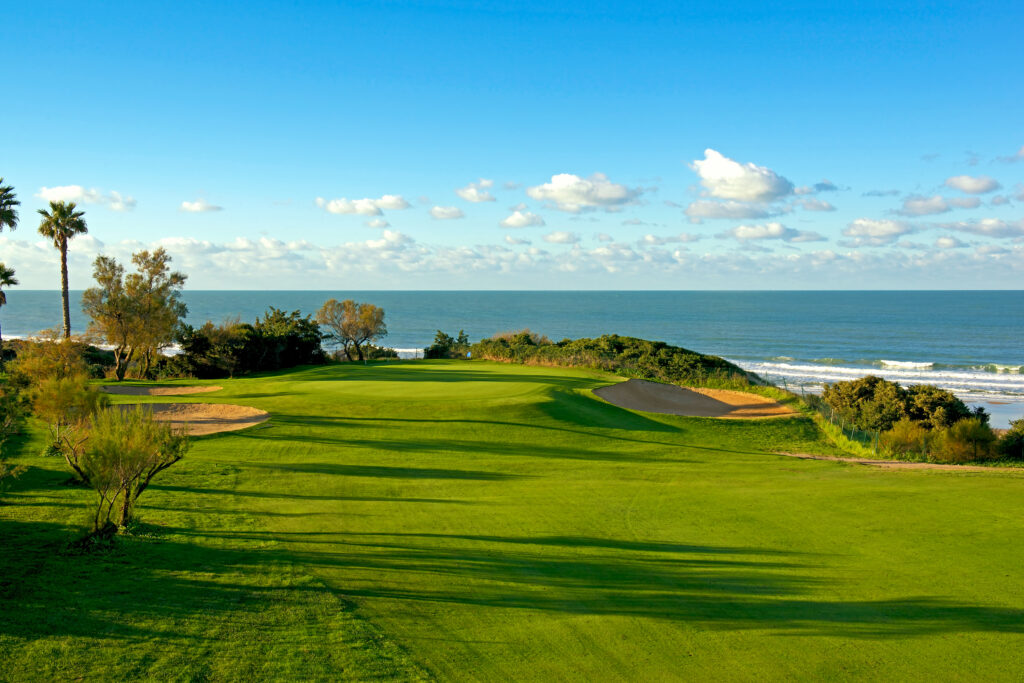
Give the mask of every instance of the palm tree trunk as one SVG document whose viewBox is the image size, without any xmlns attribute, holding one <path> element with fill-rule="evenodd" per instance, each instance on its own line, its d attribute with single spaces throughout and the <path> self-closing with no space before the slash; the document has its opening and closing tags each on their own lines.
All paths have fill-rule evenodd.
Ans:
<svg viewBox="0 0 1024 683">
<path fill-rule="evenodd" d="M 63 239 L 60 246 L 61 262 L 62 293 L 63 307 L 63 319 L 64 335 L 65 339 L 70 337 L 70 319 L 69 296 L 68 274 L 67 263 L 67 240 Z"/>
</svg>

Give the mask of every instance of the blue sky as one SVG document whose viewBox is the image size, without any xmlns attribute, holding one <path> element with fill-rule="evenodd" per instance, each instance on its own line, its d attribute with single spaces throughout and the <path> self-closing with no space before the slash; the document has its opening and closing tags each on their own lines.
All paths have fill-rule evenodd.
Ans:
<svg viewBox="0 0 1024 683">
<path fill-rule="evenodd" d="M 6 80 L 0 171 L 24 202 L 21 228 L 0 238 L 0 254 L 30 289 L 57 286 L 56 254 L 36 237 L 34 211 L 51 198 L 74 198 L 86 209 L 91 233 L 72 248 L 72 285 L 88 286 L 91 259 L 99 252 L 126 258 L 135 249 L 163 245 L 198 289 L 382 289 L 1019 288 L 1024 280 L 1024 88 L 1020 3 L 859 3 L 847 5 L 730 3 L 679 8 L 680 3 L 358 3 L 145 3 L 21 2 L 7 6 L 0 38 Z"/>
</svg>

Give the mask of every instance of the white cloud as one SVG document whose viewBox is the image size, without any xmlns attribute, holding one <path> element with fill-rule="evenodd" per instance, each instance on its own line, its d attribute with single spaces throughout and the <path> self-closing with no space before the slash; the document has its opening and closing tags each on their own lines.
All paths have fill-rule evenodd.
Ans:
<svg viewBox="0 0 1024 683">
<path fill-rule="evenodd" d="M 1012 221 L 990 218 L 980 220 L 938 224 L 938 227 L 984 236 L 996 238 L 1011 238 L 1024 236 L 1024 219 Z"/>
<path fill-rule="evenodd" d="M 554 244 L 575 244 L 579 242 L 579 236 L 574 233 L 563 231 L 555 231 L 543 236 L 543 241 Z"/>
<path fill-rule="evenodd" d="M 780 240 L 793 243 L 817 241 L 822 241 L 827 239 L 818 233 L 793 229 L 776 222 L 766 224 L 752 225 L 741 225 L 721 233 L 718 237 L 730 237 L 742 242 L 754 240 Z"/>
<path fill-rule="evenodd" d="M 598 233 L 595 238 L 600 242 L 613 242 L 614 238 L 610 234 L 604 233 Z"/>
<path fill-rule="evenodd" d="M 257 288 L 271 279 L 291 289 L 365 288 L 368 282 L 384 282 L 405 288 L 454 289 L 468 277 L 492 289 L 520 289 L 552 285 L 578 288 L 649 287 L 652 280 L 680 289 L 785 288 L 796 282 L 826 282 L 837 288 L 862 289 L 866 286 L 896 289 L 909 285 L 940 289 L 952 282 L 969 287 L 1013 287 L 1024 277 L 1024 245 L 986 245 L 968 249 L 943 249 L 927 244 L 924 249 L 834 250 L 791 250 L 787 253 L 757 253 L 746 248 L 759 242 L 746 242 L 738 248 L 695 253 L 681 245 L 633 245 L 610 242 L 587 249 L 577 245 L 559 247 L 501 244 L 458 246 L 422 243 L 390 230 L 380 239 L 325 245 L 263 237 L 240 238 L 221 243 L 173 236 L 149 244 L 133 240 L 103 244 L 87 235 L 73 241 L 68 258 L 73 290 L 91 286 L 91 264 L 98 250 L 126 264 L 132 252 L 164 245 L 174 258 L 173 267 L 189 275 L 189 289 Z M 25 289 L 53 288 L 59 271 L 59 255 L 46 240 L 15 240 L 0 234 L 0 252 L 16 264 Z"/>
<path fill-rule="evenodd" d="M 577 213 L 581 211 L 597 209 L 614 210 L 618 207 L 633 203 L 642 192 L 639 188 L 629 188 L 624 185 L 611 182 L 604 174 L 596 173 L 587 179 L 573 174 L 562 173 L 552 176 L 550 182 L 527 189 L 527 194 L 534 199 L 544 201 L 562 211 Z"/>
<path fill-rule="evenodd" d="M 465 215 L 462 210 L 455 206 L 449 207 L 435 206 L 430 210 L 430 214 L 434 219 L 447 220 L 463 218 Z"/>
<path fill-rule="evenodd" d="M 684 211 L 692 223 L 699 223 L 706 219 L 729 219 L 736 220 L 769 218 L 783 213 L 784 209 L 770 210 L 765 207 L 731 200 L 722 202 L 705 200 L 698 200 L 693 202 Z"/>
<path fill-rule="evenodd" d="M 205 199 L 201 198 L 193 202 L 183 201 L 178 210 L 185 212 L 197 213 L 202 212 L 217 212 L 222 210 L 221 206 L 209 204 Z"/>
<path fill-rule="evenodd" d="M 869 219 L 865 218 L 859 218 L 850 223 L 847 228 L 842 231 L 845 236 L 853 238 L 849 244 L 853 246 L 880 246 L 890 244 L 900 237 L 915 231 L 913 227 L 902 221 Z"/>
<path fill-rule="evenodd" d="M 823 212 L 829 212 L 834 211 L 837 209 L 829 202 L 813 198 L 809 198 L 795 202 L 806 211 Z"/>
<path fill-rule="evenodd" d="M 791 182 L 770 169 L 750 163 L 741 163 L 726 157 L 713 149 L 705 149 L 705 160 L 695 160 L 690 167 L 699 175 L 701 183 L 711 197 L 748 202 L 769 202 L 791 194 L 794 188 Z"/>
<path fill-rule="evenodd" d="M 680 233 L 677 235 L 663 236 L 659 236 L 651 234 L 644 235 L 638 242 L 643 245 L 653 245 L 658 246 L 675 243 L 688 243 L 697 241 L 703 239 L 703 236 L 689 233 Z"/>
<path fill-rule="evenodd" d="M 471 182 L 464 187 L 456 189 L 456 194 L 466 201 L 475 203 L 495 201 L 495 197 L 487 190 L 495 185 L 493 180 L 485 179 L 480 178 L 477 182 Z"/>
<path fill-rule="evenodd" d="M 961 197 L 947 198 L 937 195 L 930 197 L 913 195 L 906 198 L 903 202 L 902 207 L 894 212 L 899 215 L 906 216 L 921 216 L 945 213 L 957 208 L 973 209 L 979 207 L 981 203 L 978 197 Z"/>
<path fill-rule="evenodd" d="M 398 231 L 388 230 L 384 230 L 382 238 L 373 240 L 367 240 L 365 243 L 367 247 L 377 250 L 393 248 L 412 243 L 414 240 Z"/>
<path fill-rule="evenodd" d="M 969 246 L 969 245 L 951 236 L 941 236 L 935 240 L 935 247 L 942 249 L 950 249 L 963 248 Z"/>
<path fill-rule="evenodd" d="M 993 206 L 999 206 L 1006 205 L 1010 203 L 1010 199 L 1003 195 L 997 195 L 991 198 L 990 205 Z"/>
<path fill-rule="evenodd" d="M 960 175 L 947 178 L 945 182 L 945 186 L 971 194 L 982 194 L 994 191 L 1002 187 L 996 180 L 988 176 L 978 176 Z"/>
<path fill-rule="evenodd" d="M 511 215 L 500 221 L 500 226 L 507 228 L 521 228 L 535 226 L 543 226 L 545 223 L 542 217 L 531 212 L 526 211 L 516 210 Z"/>
<path fill-rule="evenodd" d="M 520 245 L 530 245 L 531 241 L 526 239 L 516 238 L 511 235 L 506 235 L 504 240 L 507 244 L 515 246 Z"/>
<path fill-rule="evenodd" d="M 390 227 L 390 223 L 386 220 L 381 218 L 373 218 L 365 223 L 366 226 L 373 228 L 385 228 Z"/>
<path fill-rule="evenodd" d="M 42 187 L 35 196 L 48 202 L 59 201 L 93 204 L 102 204 L 115 211 L 129 211 L 135 208 L 137 203 L 134 197 L 123 195 L 115 190 L 105 194 L 95 188 L 87 189 L 80 185 L 66 185 L 68 186 Z"/>
<path fill-rule="evenodd" d="M 378 199 L 367 198 L 351 200 L 343 198 L 329 200 L 319 197 L 315 200 L 317 205 L 330 213 L 339 214 L 353 214 L 373 216 L 382 215 L 382 210 L 399 210 L 409 208 L 410 204 L 400 195 L 384 195 Z"/>
</svg>

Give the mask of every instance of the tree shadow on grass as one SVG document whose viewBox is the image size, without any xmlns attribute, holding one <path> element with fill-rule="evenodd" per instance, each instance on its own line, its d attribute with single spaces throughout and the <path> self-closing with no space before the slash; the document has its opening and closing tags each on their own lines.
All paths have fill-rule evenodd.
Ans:
<svg viewBox="0 0 1024 683">
<path fill-rule="evenodd" d="M 438 603 L 460 608 L 534 613 L 625 616 L 684 623 L 713 630 L 764 630 L 777 635 L 809 635 L 878 638 L 964 632 L 1024 633 L 1024 609 L 970 604 L 931 596 L 912 596 L 881 600 L 835 600 L 818 597 L 823 589 L 833 594 L 835 586 L 815 564 L 821 557 L 769 548 L 696 545 L 660 540 L 630 540 L 585 536 L 510 537 L 494 535 L 424 533 L 234 532 L 165 528 L 152 537 L 119 539 L 116 549 L 107 555 L 69 557 L 58 550 L 66 529 L 54 524 L 2 522 L 0 540 L 6 551 L 0 559 L 1 634 L 27 641 L 44 637 L 77 637 L 89 642 L 146 643 L 156 640 L 202 651 L 223 638 L 232 643 L 249 627 L 277 629 L 304 619 L 322 618 L 324 601 L 351 612 L 351 600 L 396 603 Z M 330 577 L 332 589 L 313 576 Z"/>
<path fill-rule="evenodd" d="M 326 475 L 379 478 L 424 479 L 483 481 L 503 481 L 526 478 L 522 475 L 476 470 L 406 467 L 363 465 L 350 465 L 338 463 L 304 463 L 267 464 L 263 463 L 248 463 L 250 467 L 281 470 L 302 473 L 322 474 Z"/>
</svg>

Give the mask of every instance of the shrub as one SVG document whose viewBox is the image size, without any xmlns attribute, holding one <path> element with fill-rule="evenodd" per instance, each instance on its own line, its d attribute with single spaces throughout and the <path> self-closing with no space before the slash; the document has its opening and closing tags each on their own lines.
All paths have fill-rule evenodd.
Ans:
<svg viewBox="0 0 1024 683">
<path fill-rule="evenodd" d="M 905 417 L 893 424 L 892 428 L 880 434 L 879 442 L 884 451 L 894 456 L 904 456 L 916 454 L 927 455 L 931 434 L 929 430 L 920 423 Z"/>
<path fill-rule="evenodd" d="M 209 321 L 199 328 L 183 325 L 179 327 L 176 338 L 182 352 L 162 365 L 161 371 L 167 375 L 180 375 L 215 379 L 253 372 L 282 369 L 301 365 L 322 363 L 327 360 L 321 346 L 322 335 L 318 326 L 309 316 L 302 317 L 298 310 L 288 313 L 271 307 L 265 315 L 254 324 L 241 323 L 238 319 L 228 320 L 218 325 Z"/>
<path fill-rule="evenodd" d="M 0 383 L 0 490 L 5 479 L 17 477 L 26 470 L 24 466 L 13 466 L 5 462 L 8 455 L 7 444 L 10 438 L 17 433 L 25 413 L 24 401 L 16 386 L 12 385 L 6 378 L 1 378 Z"/>
<path fill-rule="evenodd" d="M 448 335 L 441 330 L 437 330 L 433 343 L 424 349 L 424 358 L 465 358 L 470 351 L 470 346 L 468 337 L 463 330 L 460 330 L 458 336 L 454 338 Z"/>
<path fill-rule="evenodd" d="M 1024 460 L 1024 418 L 1022 418 L 1011 422 L 1010 429 L 1003 433 L 999 439 L 997 445 L 997 452 L 1003 457 L 1018 460 Z"/>
<path fill-rule="evenodd" d="M 931 458 L 941 462 L 958 463 L 989 459 L 997 456 L 993 446 L 997 438 L 991 428 L 978 417 L 961 420 L 947 428 L 937 431 L 931 452 Z"/>
<path fill-rule="evenodd" d="M 984 410 L 971 411 L 966 404 L 950 392 L 931 385 L 915 385 L 905 389 L 898 384 L 879 377 L 869 375 L 858 379 L 835 383 L 826 387 L 822 397 L 838 418 L 862 430 L 883 431 L 890 430 L 896 422 L 904 418 L 919 423 L 927 429 L 942 429 L 962 420 L 973 417 L 987 424 L 988 416 Z"/>
<path fill-rule="evenodd" d="M 129 523 L 136 502 L 157 474 L 179 461 L 188 450 L 189 442 L 185 436 L 173 432 L 170 426 L 154 420 L 151 412 L 144 409 L 112 410 L 100 411 L 71 431 L 65 433 L 58 447 L 68 464 L 84 483 L 96 491 L 98 498 L 92 518 L 92 533 L 101 533 L 113 524 L 112 517 L 117 512 L 116 527 L 123 528 Z"/>
</svg>

